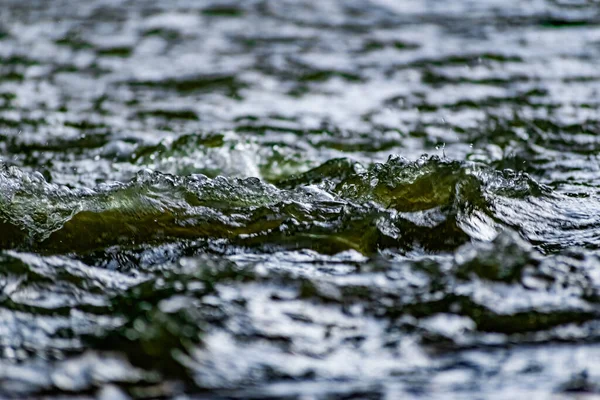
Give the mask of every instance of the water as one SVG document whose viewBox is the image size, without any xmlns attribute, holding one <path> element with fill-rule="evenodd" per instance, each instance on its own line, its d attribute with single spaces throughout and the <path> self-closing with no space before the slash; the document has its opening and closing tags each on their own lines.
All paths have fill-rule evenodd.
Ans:
<svg viewBox="0 0 600 400">
<path fill-rule="evenodd" d="M 598 150 L 600 146 L 600 7 L 596 1 L 340 1 L 265 1 L 226 2 L 93 0 L 84 2 L 0 0 L 0 396 L 19 398 L 258 398 L 318 399 L 467 398 L 569 398 L 600 393 L 600 211 Z"/>
</svg>

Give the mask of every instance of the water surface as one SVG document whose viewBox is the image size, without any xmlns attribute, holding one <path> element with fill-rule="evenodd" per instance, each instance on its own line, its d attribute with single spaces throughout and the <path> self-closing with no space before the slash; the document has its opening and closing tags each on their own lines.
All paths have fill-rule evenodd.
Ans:
<svg viewBox="0 0 600 400">
<path fill-rule="evenodd" d="M 81 2 L 0 0 L 0 395 L 17 398 L 278 398 L 297 399 L 490 398 L 558 398 L 600 393 L 600 163 L 600 9 L 595 1 L 529 0 L 475 1 L 307 0 L 190 1 L 96 0 Z"/>
</svg>

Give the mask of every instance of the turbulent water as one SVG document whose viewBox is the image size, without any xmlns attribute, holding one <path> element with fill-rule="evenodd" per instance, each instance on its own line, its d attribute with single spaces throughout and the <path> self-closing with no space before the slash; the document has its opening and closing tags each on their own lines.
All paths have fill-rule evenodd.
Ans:
<svg viewBox="0 0 600 400">
<path fill-rule="evenodd" d="M 391 0 L 249 0 L 242 2 L 174 0 L 0 1 L 0 396 L 19 398 L 252 398 L 320 399 L 551 398 L 600 393 L 600 108 L 600 3 L 590 0 L 395 1 Z"/>
</svg>

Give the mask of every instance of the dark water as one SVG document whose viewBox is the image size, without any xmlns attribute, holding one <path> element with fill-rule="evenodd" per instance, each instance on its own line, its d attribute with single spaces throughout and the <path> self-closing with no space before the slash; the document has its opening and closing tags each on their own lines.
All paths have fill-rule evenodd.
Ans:
<svg viewBox="0 0 600 400">
<path fill-rule="evenodd" d="M 589 0 L 395 1 L 391 0 L 249 1 L 244 2 L 107 0 L 81 1 L 0 1 L 0 396 L 20 398 L 261 398 L 312 399 L 561 398 L 600 393 L 600 160 L 600 3 Z"/>
</svg>

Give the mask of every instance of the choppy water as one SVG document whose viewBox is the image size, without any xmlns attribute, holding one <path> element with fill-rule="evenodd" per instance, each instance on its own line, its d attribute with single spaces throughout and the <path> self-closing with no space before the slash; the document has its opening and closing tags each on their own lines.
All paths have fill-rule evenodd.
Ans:
<svg viewBox="0 0 600 400">
<path fill-rule="evenodd" d="M 362 0 L 208 2 L 119 0 L 69 1 L 0 1 L 0 395 L 19 398 L 184 398 L 392 399 L 399 398 L 543 398 L 600 393 L 600 162 L 600 3 L 589 0 L 418 1 Z"/>
</svg>

